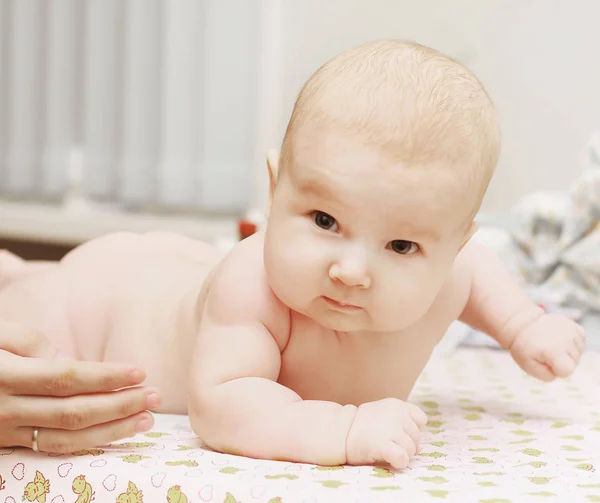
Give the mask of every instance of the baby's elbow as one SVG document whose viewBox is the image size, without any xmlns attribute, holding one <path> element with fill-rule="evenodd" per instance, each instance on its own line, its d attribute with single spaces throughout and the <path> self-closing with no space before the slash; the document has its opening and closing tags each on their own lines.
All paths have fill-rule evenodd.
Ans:
<svg viewBox="0 0 600 503">
<path fill-rule="evenodd" d="M 194 408 L 190 407 L 189 419 L 193 431 L 204 445 L 214 451 L 226 454 L 237 455 L 245 455 L 247 454 L 241 447 L 239 440 L 233 432 L 229 431 L 226 425 L 219 421 L 216 415 L 208 413 L 201 408 Z"/>
<path fill-rule="evenodd" d="M 210 410 L 206 400 L 198 393 L 191 392 L 189 396 L 188 401 L 188 413 L 191 427 L 196 435 L 206 442 L 207 437 L 210 437 L 210 416 L 209 412 Z"/>
<path fill-rule="evenodd" d="M 226 429 L 222 416 L 219 412 L 219 407 L 209 398 L 209 394 L 191 393 L 188 402 L 188 410 L 190 425 L 193 431 L 201 440 L 205 445 L 214 450 L 220 452 L 228 452 L 224 436 Z"/>
</svg>

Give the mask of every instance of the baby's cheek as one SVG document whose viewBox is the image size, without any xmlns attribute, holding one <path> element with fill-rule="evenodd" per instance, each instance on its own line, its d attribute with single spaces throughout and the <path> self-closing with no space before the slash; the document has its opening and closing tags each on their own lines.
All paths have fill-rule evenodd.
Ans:
<svg viewBox="0 0 600 503">
<path fill-rule="evenodd" d="M 404 281 L 384 284 L 382 289 L 378 294 L 375 307 L 379 307 L 380 316 L 386 320 L 386 324 L 399 324 L 403 327 L 413 323 L 423 317 L 429 309 L 437 293 L 434 288 L 428 288 L 427 281 L 409 281 L 406 277 Z"/>
<path fill-rule="evenodd" d="M 289 307 L 296 308 L 299 301 L 298 297 L 301 296 L 308 280 L 306 272 L 305 259 L 297 249 L 282 243 L 275 248 L 271 249 L 265 256 L 265 269 L 267 273 L 267 278 L 270 286 L 280 300 Z"/>
<path fill-rule="evenodd" d="M 288 242 L 275 245 L 267 256 L 265 264 L 265 267 L 272 271 L 272 275 L 281 281 L 284 278 L 288 279 L 297 275 L 302 268 L 303 270 L 303 257 L 296 247 L 292 246 L 294 244 Z"/>
</svg>

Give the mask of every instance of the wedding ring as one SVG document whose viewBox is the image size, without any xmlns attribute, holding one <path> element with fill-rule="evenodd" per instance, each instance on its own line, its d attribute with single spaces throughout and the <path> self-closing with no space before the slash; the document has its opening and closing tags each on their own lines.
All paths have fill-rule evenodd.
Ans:
<svg viewBox="0 0 600 503">
<path fill-rule="evenodd" d="M 39 433 L 39 429 L 35 427 L 33 428 L 32 437 L 32 450 L 35 452 L 39 452 L 38 439 Z"/>
</svg>

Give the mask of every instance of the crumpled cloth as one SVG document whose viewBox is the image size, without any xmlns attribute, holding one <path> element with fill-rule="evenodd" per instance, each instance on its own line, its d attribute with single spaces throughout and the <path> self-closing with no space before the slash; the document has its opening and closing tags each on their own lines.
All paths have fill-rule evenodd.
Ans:
<svg viewBox="0 0 600 503">
<path fill-rule="evenodd" d="M 537 192 L 524 197 L 515 207 L 509 220 L 508 230 L 514 242 L 515 263 L 529 293 L 535 302 L 546 305 L 550 310 L 568 312 L 577 320 L 589 315 L 596 316 L 600 314 L 600 131 L 590 139 L 583 155 L 583 172 L 568 190 L 560 192 Z"/>
<path fill-rule="evenodd" d="M 482 242 L 493 249 L 511 273 L 517 277 L 530 298 L 548 311 L 565 315 L 579 322 L 586 331 L 586 349 L 600 350 L 600 131 L 591 137 L 582 155 L 581 173 L 571 186 L 561 191 L 541 191 L 529 194 L 520 200 L 510 213 L 509 218 L 487 229 Z M 466 326 L 460 345 L 500 347 L 492 338 Z"/>
</svg>

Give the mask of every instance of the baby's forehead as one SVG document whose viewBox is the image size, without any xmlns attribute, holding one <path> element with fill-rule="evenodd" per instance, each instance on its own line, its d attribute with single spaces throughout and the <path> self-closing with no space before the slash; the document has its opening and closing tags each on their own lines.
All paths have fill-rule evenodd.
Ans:
<svg viewBox="0 0 600 503">
<path fill-rule="evenodd" d="M 289 177 L 294 189 L 313 204 L 324 204 L 339 211 L 338 216 L 344 214 L 350 217 L 361 215 L 387 219 L 399 223 L 412 221 L 422 226 L 435 226 L 455 215 L 460 219 L 466 218 L 473 204 L 470 188 L 466 184 L 450 167 L 442 163 L 425 166 L 419 166 L 393 163 L 386 165 L 380 160 L 376 163 L 362 162 L 352 163 L 340 152 L 340 159 L 327 156 L 327 162 L 308 161 L 297 166 L 290 165 Z M 356 159 L 352 152 L 347 152 L 352 160 Z M 359 160 L 365 160 L 358 155 Z"/>
<path fill-rule="evenodd" d="M 307 125 L 297 132 L 287 145 L 284 165 L 286 169 L 297 183 L 305 185 L 343 181 L 348 184 L 358 184 L 381 185 L 385 187 L 452 185 L 457 188 L 467 182 L 468 177 L 462 176 L 464 170 L 458 165 L 441 156 L 409 156 L 396 152 L 392 146 L 375 144 L 368 141 L 362 135 L 339 128 L 312 127 Z"/>
<path fill-rule="evenodd" d="M 389 153 L 414 162 L 425 162 L 442 158 L 455 164 L 456 169 L 464 172 L 466 180 L 479 180 L 477 191 L 487 185 L 496 165 L 499 146 L 499 135 L 496 115 L 492 103 L 480 82 L 464 67 L 454 60 L 418 44 L 394 41 L 382 41 L 367 44 L 343 53 L 321 67 L 304 86 L 295 105 L 283 143 L 284 159 L 294 144 L 308 145 L 314 150 L 331 153 L 332 149 L 327 143 L 333 139 L 326 130 L 339 130 L 365 143 L 387 149 Z"/>
</svg>

